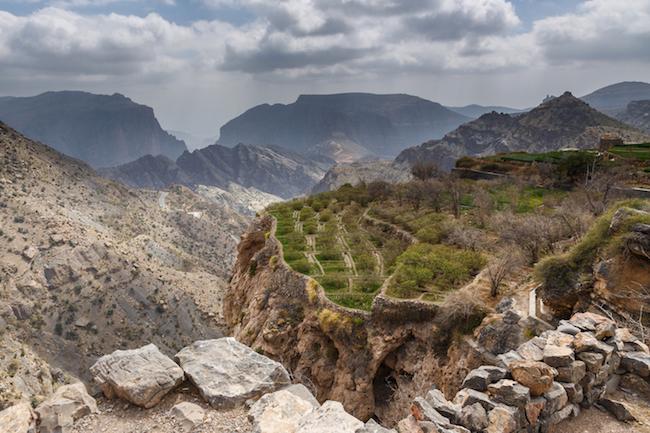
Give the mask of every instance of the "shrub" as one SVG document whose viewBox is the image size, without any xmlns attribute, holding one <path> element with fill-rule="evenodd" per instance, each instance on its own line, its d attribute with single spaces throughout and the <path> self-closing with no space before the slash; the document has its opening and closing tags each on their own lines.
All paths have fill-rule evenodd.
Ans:
<svg viewBox="0 0 650 433">
<path fill-rule="evenodd" d="M 292 268 L 297 272 L 305 274 L 309 273 L 311 269 L 311 265 L 310 264 L 307 260 L 303 258 L 289 263 Z"/>
</svg>

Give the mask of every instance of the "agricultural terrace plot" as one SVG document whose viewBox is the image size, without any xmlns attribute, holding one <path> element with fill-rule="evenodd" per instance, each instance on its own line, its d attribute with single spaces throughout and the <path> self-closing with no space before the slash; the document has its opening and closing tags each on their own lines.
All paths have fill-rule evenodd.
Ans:
<svg viewBox="0 0 650 433">
<path fill-rule="evenodd" d="M 614 146 L 610 151 L 612 153 L 621 157 L 626 158 L 634 159 L 642 161 L 650 161 L 650 143 L 644 143 L 640 144 L 634 144 L 618 146 Z"/>
<path fill-rule="evenodd" d="M 341 305 L 353 308 L 369 310 L 373 299 L 379 291 L 387 275 L 381 246 L 377 247 L 375 243 L 392 248 L 392 262 L 401 247 L 387 239 L 379 241 L 370 231 L 365 230 L 361 222 L 365 210 L 355 203 L 341 203 L 334 200 L 312 207 L 303 201 L 296 201 L 271 207 L 268 212 L 277 219 L 276 237 L 283 245 L 285 261 L 295 270 L 310 276 L 319 282 L 331 300 Z"/>
</svg>

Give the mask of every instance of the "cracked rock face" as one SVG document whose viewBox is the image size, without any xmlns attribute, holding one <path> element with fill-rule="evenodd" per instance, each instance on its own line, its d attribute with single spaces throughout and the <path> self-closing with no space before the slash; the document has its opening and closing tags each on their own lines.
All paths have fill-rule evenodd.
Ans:
<svg viewBox="0 0 650 433">
<path fill-rule="evenodd" d="M 287 371 L 281 364 L 257 353 L 248 347 L 238 342 L 233 337 L 219 339 L 198 341 L 180 351 L 175 357 L 177 361 L 192 382 L 196 385 L 204 399 L 216 408 L 231 408 L 248 400 L 276 390 L 290 383 L 290 379 Z"/>
<path fill-rule="evenodd" d="M 36 416 L 28 403 L 20 403 L 10 407 L 0 412 L 0 425 L 4 429 L 1 431 L 8 433 L 35 433 L 35 422 Z"/>
<path fill-rule="evenodd" d="M 170 359 L 161 353 L 155 345 L 150 344 L 139 349 L 129 350 L 119 350 L 100 358 L 90 369 L 95 381 L 100 387 L 107 398 L 119 397 L 141 407 L 150 408 L 156 405 L 170 391 L 184 381 L 184 371 Z"/>
<path fill-rule="evenodd" d="M 48 399 L 35 409 L 39 417 L 39 431 L 42 433 L 53 433 L 64 432 L 73 425 L 76 420 L 91 413 L 98 413 L 98 409 L 95 400 L 87 392 L 83 383 L 77 383 L 75 384 L 62 386 Z"/>
</svg>

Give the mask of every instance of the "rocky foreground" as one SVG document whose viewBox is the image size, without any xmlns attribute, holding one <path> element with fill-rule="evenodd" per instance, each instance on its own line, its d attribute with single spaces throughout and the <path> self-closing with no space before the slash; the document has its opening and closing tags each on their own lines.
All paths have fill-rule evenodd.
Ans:
<svg viewBox="0 0 650 433">
<path fill-rule="evenodd" d="M 637 425 L 645 415 L 629 404 L 623 394 L 640 394 L 650 398 L 650 350 L 626 328 L 619 328 L 608 318 L 592 313 L 577 313 L 569 320 L 520 345 L 518 349 L 499 356 L 494 365 L 484 365 L 470 372 L 465 378 L 462 388 L 450 402 L 439 389 L 432 388 L 424 397 L 416 397 L 411 406 L 411 413 L 398 423 L 395 430 L 384 428 L 371 419 L 365 423 L 346 412 L 341 403 L 331 400 L 320 404 L 305 385 L 292 383 L 290 375 L 282 365 L 254 351 L 230 337 L 196 342 L 178 352 L 172 361 L 151 344 L 134 350 L 119 350 L 98 359 L 91 369 L 94 381 L 107 399 L 122 399 L 129 406 L 150 409 L 160 405 L 169 407 L 165 416 L 153 409 L 151 414 L 167 424 L 154 429 L 132 426 L 127 430 L 117 430 L 96 421 L 110 416 L 114 406 L 107 406 L 107 413 L 100 415 L 96 400 L 88 394 L 82 382 L 60 386 L 53 395 L 34 409 L 27 403 L 19 403 L 0 412 L 0 423 L 3 433 L 73 433 L 85 431 L 135 432 L 154 431 L 202 432 L 251 431 L 257 433 L 468 433 L 472 432 L 501 433 L 562 431 L 563 422 L 594 406 L 609 412 L 620 421 Z M 167 397 L 177 392 L 180 386 L 194 388 L 195 402 L 177 398 L 179 402 L 171 406 Z"/>
</svg>

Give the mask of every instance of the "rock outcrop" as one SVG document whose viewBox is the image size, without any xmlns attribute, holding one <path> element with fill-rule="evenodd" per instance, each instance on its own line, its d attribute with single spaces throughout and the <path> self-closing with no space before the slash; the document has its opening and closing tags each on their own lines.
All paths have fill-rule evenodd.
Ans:
<svg viewBox="0 0 650 433">
<path fill-rule="evenodd" d="M 262 395 L 275 390 L 290 383 L 289 375 L 281 364 L 257 353 L 248 347 L 238 342 L 232 337 L 214 340 L 198 341 L 180 351 L 175 358 L 189 378 L 196 386 L 205 400 L 215 407 L 220 408 L 229 408 L 234 407 L 250 399 L 258 398 Z"/>
<path fill-rule="evenodd" d="M 384 296 L 376 296 L 370 312 L 346 309 L 328 300 L 320 287 L 308 278 L 291 270 L 283 261 L 280 245 L 273 235 L 273 222 L 269 216 L 256 221 L 240 243 L 238 260 L 225 304 L 224 313 L 236 338 L 253 349 L 282 362 L 298 380 L 311 383 L 319 401 L 334 400 L 341 401 L 348 412 L 365 421 L 374 415 L 385 424 L 397 413 L 392 405 L 396 389 L 411 393 L 418 386 L 435 384 L 443 393 L 453 395 L 458 389 L 466 372 L 481 364 L 481 354 L 463 340 L 449 341 L 449 330 L 440 328 L 435 319 L 441 307 L 428 303 L 395 300 Z M 440 342 L 438 347 L 430 342 Z"/>
<path fill-rule="evenodd" d="M 178 365 L 161 353 L 155 345 L 150 344 L 141 348 L 132 350 L 119 350 L 100 358 L 90 369 L 95 381 L 100 387 L 107 398 L 119 397 L 141 407 L 148 408 L 155 406 L 167 393 L 184 381 L 184 372 Z"/>
</svg>

